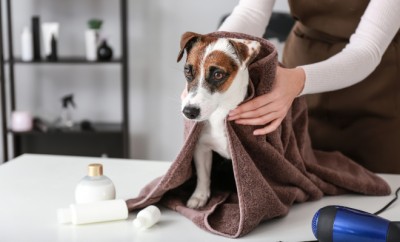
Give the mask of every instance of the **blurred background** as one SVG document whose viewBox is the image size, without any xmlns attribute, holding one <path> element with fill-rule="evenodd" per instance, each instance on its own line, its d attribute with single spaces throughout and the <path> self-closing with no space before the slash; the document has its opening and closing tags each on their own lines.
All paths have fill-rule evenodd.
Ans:
<svg viewBox="0 0 400 242">
<path fill-rule="evenodd" d="M 176 63 L 180 38 L 185 31 L 204 33 L 215 31 L 222 17 L 230 12 L 239 1 L 233 0 L 203 0 L 199 1 L 189 0 L 128 0 L 128 22 L 129 72 L 129 134 L 130 144 L 129 159 L 173 160 L 182 146 L 183 140 L 183 120 L 180 110 L 180 94 L 185 84 L 182 63 Z M 100 67 L 92 65 L 34 65 L 15 65 L 16 110 L 25 110 L 46 120 L 55 120 L 60 114 L 61 105 L 60 98 L 66 94 L 73 93 L 77 107 L 74 111 L 74 121 L 87 120 L 105 122 L 121 122 L 121 73 L 118 65 L 104 65 Z M 120 15 L 120 6 L 118 0 L 12 0 L 13 48 L 15 56 L 21 56 L 21 35 L 24 27 L 30 26 L 32 16 L 39 15 L 41 22 L 59 22 L 58 56 L 85 56 L 85 32 L 88 20 L 94 18 L 103 19 L 101 34 L 106 39 L 116 57 L 121 56 Z M 287 1 L 277 0 L 275 6 L 275 11 L 288 12 Z M 5 58 L 7 57 L 8 42 L 4 42 Z M 6 22 L 3 3 L 2 23 Z"/>
</svg>

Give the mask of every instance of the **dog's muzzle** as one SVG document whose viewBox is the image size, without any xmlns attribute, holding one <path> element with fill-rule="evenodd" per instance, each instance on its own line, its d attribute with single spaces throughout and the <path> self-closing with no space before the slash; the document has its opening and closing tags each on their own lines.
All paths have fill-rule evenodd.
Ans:
<svg viewBox="0 0 400 242">
<path fill-rule="evenodd" d="M 200 108 L 195 106 L 185 106 L 183 110 L 182 111 L 185 116 L 189 119 L 195 119 L 199 116 L 200 112 Z"/>
</svg>

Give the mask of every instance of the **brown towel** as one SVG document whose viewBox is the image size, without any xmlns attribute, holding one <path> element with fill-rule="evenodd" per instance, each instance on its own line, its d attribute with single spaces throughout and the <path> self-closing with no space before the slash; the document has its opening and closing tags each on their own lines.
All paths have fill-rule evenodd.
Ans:
<svg viewBox="0 0 400 242">
<path fill-rule="evenodd" d="M 289 212 L 290 206 L 294 203 L 320 199 L 324 195 L 335 195 L 345 193 L 357 193 L 369 195 L 390 195 L 390 188 L 385 181 L 338 152 L 325 152 L 313 150 L 307 128 L 307 109 L 304 99 L 301 97 L 296 99 L 286 117 L 279 128 L 274 132 L 264 136 L 253 136 L 253 131 L 258 127 L 241 125 L 226 121 L 226 128 L 228 132 L 230 149 L 232 153 L 232 161 L 227 161 L 215 154 L 214 158 L 210 200 L 206 206 L 199 210 L 188 209 L 185 205 L 188 199 L 194 190 L 196 180 L 192 162 L 193 151 L 203 124 L 185 121 L 185 135 L 186 139 L 182 149 L 166 174 L 147 185 L 136 198 L 127 201 L 130 211 L 152 204 L 160 202 L 169 208 L 177 211 L 190 219 L 200 227 L 214 233 L 229 237 L 237 237 L 247 234 L 257 226 L 261 221 L 285 215 Z M 277 61 L 277 53 L 274 47 L 266 40 L 236 33 L 216 32 L 210 36 L 257 40 L 262 44 L 262 48 L 258 56 L 249 66 L 251 80 L 247 100 L 266 93 L 270 90 L 275 77 Z"/>
</svg>

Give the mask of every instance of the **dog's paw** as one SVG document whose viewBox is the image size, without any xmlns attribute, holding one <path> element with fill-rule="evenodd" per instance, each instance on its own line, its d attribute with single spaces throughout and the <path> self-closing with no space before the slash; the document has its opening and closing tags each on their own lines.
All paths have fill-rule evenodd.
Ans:
<svg viewBox="0 0 400 242">
<path fill-rule="evenodd" d="M 197 209 L 203 207 L 207 202 L 210 195 L 210 193 L 208 192 L 195 192 L 190 198 L 187 203 L 186 206 L 193 209 Z"/>
</svg>

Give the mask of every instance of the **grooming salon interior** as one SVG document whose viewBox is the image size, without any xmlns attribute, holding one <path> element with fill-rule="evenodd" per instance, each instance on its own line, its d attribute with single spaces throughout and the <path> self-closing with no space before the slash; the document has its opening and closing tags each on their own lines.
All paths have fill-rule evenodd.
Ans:
<svg viewBox="0 0 400 242">
<path fill-rule="evenodd" d="M 225 121 L 223 141 L 219 140 L 218 132 L 207 126 L 211 139 L 204 147 L 225 145 L 228 155 L 214 152 L 207 157 L 196 143 L 203 124 L 185 120 L 199 110 L 193 110 L 194 97 L 188 114 L 183 111 L 182 100 L 189 94 L 189 99 L 201 92 L 200 87 L 192 88 L 188 94 L 183 92 L 197 73 L 193 69 L 197 64 L 206 69 L 206 89 L 213 98 L 226 86 L 218 83 L 219 78 L 229 80 L 229 71 L 243 64 L 243 72 L 250 71 L 247 98 L 255 97 L 272 86 L 262 82 L 277 70 L 290 29 L 297 24 L 290 12 L 299 9 L 295 1 L 265 0 L 274 3 L 270 23 L 262 40 L 237 33 L 216 34 L 204 37 L 192 33 L 182 36 L 187 31 L 203 34 L 215 32 L 239 3 L 246 5 L 244 0 L 0 0 L 0 240 L 4 242 L 25 241 L 211 241 L 317 241 L 327 242 L 380 241 L 400 241 L 400 218 L 400 205 L 396 201 L 400 176 L 378 171 L 371 172 L 347 157 L 335 152 L 313 152 L 306 128 L 307 120 L 304 103 L 295 101 L 279 128 L 264 139 L 251 133 L 249 126 Z M 356 2 L 332 4 L 339 1 L 323 1 L 313 7 L 315 11 L 338 5 L 347 14 L 363 14 L 355 9 Z M 295 34 L 307 41 L 315 40 L 302 35 L 321 36 L 302 25 Z M 337 38 L 323 37 L 329 51 L 335 51 Z M 199 51 L 202 62 L 192 62 L 186 58 L 192 50 Z M 229 38 L 227 49 L 212 42 L 224 37 Z M 346 24 L 345 30 L 354 23 L 343 15 Z M 201 56 L 213 52 L 218 53 L 214 59 Z M 317 26 L 324 23 L 317 18 L 309 21 Z M 304 50 L 293 43 L 298 54 Z M 306 69 L 307 78 L 316 73 Z M 258 45 L 250 45 L 248 41 L 256 39 Z M 258 0 L 248 0 L 249 8 Z M 195 159 L 213 160 L 205 164 Z M 309 13 L 299 10 L 300 18 Z M 177 55 L 184 55 L 181 61 L 177 63 Z M 397 55 L 400 42 L 397 33 Z M 373 137 L 365 135 L 365 141 Z"/>
</svg>

